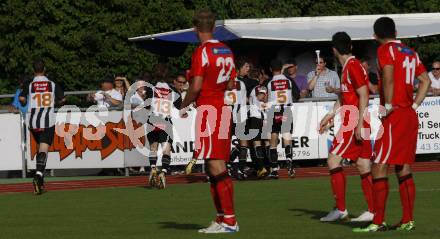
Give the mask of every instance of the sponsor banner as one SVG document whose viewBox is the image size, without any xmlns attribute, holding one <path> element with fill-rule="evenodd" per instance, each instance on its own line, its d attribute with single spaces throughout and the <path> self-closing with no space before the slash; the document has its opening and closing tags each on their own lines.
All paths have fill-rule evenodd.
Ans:
<svg viewBox="0 0 440 239">
<path fill-rule="evenodd" d="M 335 136 L 342 124 L 340 115 L 336 114 L 334 121 L 334 126 L 330 127 L 326 132 L 319 136 L 319 148 L 318 146 L 319 154 L 319 158 L 327 158 Z M 370 139 L 372 143 L 372 147 L 374 147 L 374 140 L 381 127 L 381 122 L 378 117 L 379 107 L 379 99 L 378 98 L 374 99 L 370 99 L 368 109 L 369 114 L 364 115 L 364 119 L 370 123 Z M 325 102 L 316 102 L 318 114 L 318 120 L 317 125 L 319 125 L 320 120 L 328 113 L 332 110 L 334 105 L 335 101 L 327 101 Z"/>
<path fill-rule="evenodd" d="M 50 149 L 48 160 L 48 169 L 87 168 L 110 168 L 148 166 L 149 148 L 145 128 L 139 129 L 147 118 L 139 114 L 124 120 L 123 111 L 110 111 L 96 112 L 92 110 L 88 112 L 79 112 L 57 113 L 57 127 L 61 134 L 55 135 L 54 142 Z M 323 135 L 319 135 L 317 130 L 321 119 L 333 108 L 334 101 L 327 101 L 323 102 L 314 102 L 296 103 L 293 107 L 293 160 L 301 160 L 323 158 L 327 158 L 334 136 L 341 124 L 340 116 L 335 117 L 334 127 L 329 128 Z M 427 97 L 417 111 L 419 119 L 419 135 L 417 149 L 417 154 L 430 153 L 440 153 L 440 110 L 440 97 Z M 187 118 L 179 118 L 174 120 L 174 137 L 171 156 L 173 165 L 185 165 L 191 160 L 194 150 L 194 136 L 195 110 L 191 110 Z M 19 115 L 9 114 L 2 114 L 0 120 L 4 128 L 0 137 L 0 146 L 7 155 L 0 164 L 2 170 L 21 169 L 20 137 L 16 137 L 20 127 Z M 380 131 L 381 123 L 378 117 L 378 99 L 372 99 L 369 106 L 370 122 L 372 128 L 371 139 Z M 28 143 L 28 168 L 34 169 L 36 148 L 35 140 L 28 134 L 29 138 Z M 280 142 L 278 146 L 279 160 L 285 160 L 285 153 L 282 147 L 280 135 Z M 137 134 L 139 141 L 133 143 L 132 134 Z M 233 147 L 239 143 L 234 137 L 231 143 Z M 126 124 L 130 119 L 131 124 Z M 159 159 L 158 165 L 162 165 Z"/>
<path fill-rule="evenodd" d="M 434 153 L 440 152 L 440 97 L 426 97 L 423 103 L 418 107 L 417 111 L 419 122 L 419 128 L 417 146 L 417 154 Z"/>
<path fill-rule="evenodd" d="M 195 109 L 193 109 L 188 112 L 188 118 L 181 118 L 173 121 L 173 141 L 171 151 L 171 165 L 185 165 L 190 162 L 192 158 L 194 150 L 194 131 Z M 150 153 L 148 140 L 145 140 L 143 147 L 134 147 L 130 149 L 125 149 L 125 167 L 132 167 L 149 166 L 148 157 Z M 157 165 L 160 166 L 162 153 L 161 152 L 161 146 L 159 146 L 158 155 L 158 159 Z M 144 119 L 134 116 L 133 118 L 136 123 L 140 124 Z M 201 159 L 198 163 L 202 163 Z M 146 129 L 145 132 L 146 135 Z"/>
<path fill-rule="evenodd" d="M 124 168 L 124 149 L 132 147 L 129 143 L 127 136 L 114 129 L 125 129 L 125 125 L 122 119 L 122 112 L 118 111 L 104 111 L 102 112 L 79 112 L 57 113 L 57 120 L 56 131 L 53 143 L 49 149 L 47 164 L 47 169 L 62 169 L 85 168 Z M 35 155 L 37 151 L 37 145 L 32 135 L 28 132 L 30 144 L 28 148 L 29 155 L 27 165 L 31 169 L 35 169 L 36 165 L 35 160 Z"/>
<path fill-rule="evenodd" d="M 22 150 L 21 129 L 22 131 L 20 114 L 0 114 L 0 152 L 2 152 L 2 157 L 0 157 L 0 170 L 22 170 L 23 166 L 22 157 Z"/>
</svg>

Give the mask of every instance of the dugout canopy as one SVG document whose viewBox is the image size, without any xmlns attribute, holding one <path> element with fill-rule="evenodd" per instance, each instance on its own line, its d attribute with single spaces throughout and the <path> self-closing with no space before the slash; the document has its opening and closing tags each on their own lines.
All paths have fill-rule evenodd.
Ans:
<svg viewBox="0 0 440 239">
<path fill-rule="evenodd" d="M 215 38 L 221 41 L 226 41 L 242 39 L 278 40 L 285 41 L 314 42 L 331 41 L 332 34 L 339 31 L 345 31 L 350 35 L 353 40 L 369 40 L 373 39 L 373 25 L 375 20 L 382 16 L 389 16 L 395 20 L 399 38 L 412 38 L 428 36 L 440 34 L 440 13 L 417 13 L 415 14 L 364 15 L 340 16 L 308 17 L 273 18 L 251 19 L 236 19 L 217 21 L 216 23 Z M 187 29 L 174 31 L 128 38 L 132 42 L 153 41 L 155 40 L 178 43 L 197 43 L 198 39 L 192 29 Z"/>
</svg>

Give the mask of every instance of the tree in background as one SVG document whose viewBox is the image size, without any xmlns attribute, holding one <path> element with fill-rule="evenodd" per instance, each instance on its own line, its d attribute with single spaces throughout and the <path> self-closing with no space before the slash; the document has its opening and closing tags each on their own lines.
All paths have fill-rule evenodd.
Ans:
<svg viewBox="0 0 440 239">
<path fill-rule="evenodd" d="M 62 85 L 67 90 L 81 90 L 96 89 L 99 80 L 104 76 L 123 72 L 131 79 L 140 72 L 150 69 L 160 61 L 168 63 L 172 72 L 189 66 L 191 48 L 188 48 L 182 56 L 164 59 L 134 45 L 126 39 L 133 36 L 175 30 L 190 27 L 192 16 L 195 10 L 208 7 L 217 13 L 219 19 L 312 16 L 427 12 L 439 12 L 440 8 L 439 0 L 426 0 L 422 1 L 408 0 L 393 1 L 389 0 L 349 1 L 336 0 L 332 1 L 322 0 L 195 0 L 164 0 L 160 1 L 136 0 L 36 0 L 32 1 L 18 0 L 5 0 L 0 6 L 0 66 L 0 93 L 11 93 L 16 87 L 16 77 L 22 74 L 31 72 L 31 64 L 34 57 L 41 56 L 45 59 L 50 77 Z M 410 45 L 416 48 L 427 64 L 440 54 L 440 37 L 430 37 L 408 41 Z"/>
</svg>

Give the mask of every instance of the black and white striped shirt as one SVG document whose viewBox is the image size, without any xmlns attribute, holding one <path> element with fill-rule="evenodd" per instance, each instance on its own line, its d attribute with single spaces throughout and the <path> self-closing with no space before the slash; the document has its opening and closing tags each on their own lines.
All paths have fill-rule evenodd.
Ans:
<svg viewBox="0 0 440 239">
<path fill-rule="evenodd" d="M 60 101 L 64 98 L 64 93 L 62 89 L 57 85 L 44 76 L 36 76 L 29 84 L 28 86 L 24 88 L 20 95 L 20 96 L 27 97 L 28 106 L 27 123 L 30 129 L 43 129 L 53 127 L 55 124 L 55 116 L 54 111 L 55 101 Z"/>
</svg>

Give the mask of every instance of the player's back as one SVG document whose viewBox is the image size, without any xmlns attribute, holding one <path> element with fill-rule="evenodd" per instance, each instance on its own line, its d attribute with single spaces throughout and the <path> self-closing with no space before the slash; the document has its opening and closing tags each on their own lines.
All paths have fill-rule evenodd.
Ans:
<svg viewBox="0 0 440 239">
<path fill-rule="evenodd" d="M 291 82 L 288 78 L 281 74 L 280 75 L 276 75 L 269 81 L 267 85 L 268 95 L 268 102 L 272 105 L 283 106 L 287 106 L 292 104 L 293 103 L 292 96 L 292 87 Z"/>
<path fill-rule="evenodd" d="M 28 114 L 29 126 L 31 128 L 49 128 L 54 126 L 55 122 L 54 107 L 56 98 L 62 98 L 62 96 L 56 96 L 56 88 L 58 88 L 58 95 L 62 94 L 59 89 L 59 87 L 56 87 L 55 83 L 51 81 L 45 76 L 37 76 L 30 82 L 28 87 L 24 89 L 23 94 L 28 96 L 29 105 L 28 109 L 29 115 Z"/>
<path fill-rule="evenodd" d="M 394 81 L 394 92 L 392 102 L 393 106 L 405 108 L 405 107 L 409 107 L 413 104 L 414 80 L 416 77 L 425 71 L 425 69 L 418 56 L 417 52 L 398 41 L 392 41 L 383 45 L 378 48 L 378 57 L 379 69 L 381 72 L 386 65 L 392 65 L 394 73 L 393 75 Z M 383 91 L 383 79 L 380 79 L 379 84 L 381 96 L 381 103 L 384 104 Z"/>
<path fill-rule="evenodd" d="M 192 77 L 200 76 L 203 77 L 203 84 L 197 100 L 197 105 L 207 104 L 211 104 L 215 102 L 215 104 L 223 104 L 224 96 L 224 92 L 226 91 L 228 82 L 230 78 L 235 78 L 236 74 L 235 70 L 234 57 L 231 49 L 222 43 L 216 40 L 209 40 L 197 48 L 192 57 L 192 66 L 191 73 Z"/>
<path fill-rule="evenodd" d="M 341 85 L 341 91 L 342 105 L 353 105 L 357 107 L 359 106 L 359 97 L 356 91 L 359 88 L 365 85 L 368 86 L 368 75 L 366 71 L 362 66 L 360 61 L 353 56 L 348 58 L 342 70 Z"/>
</svg>

